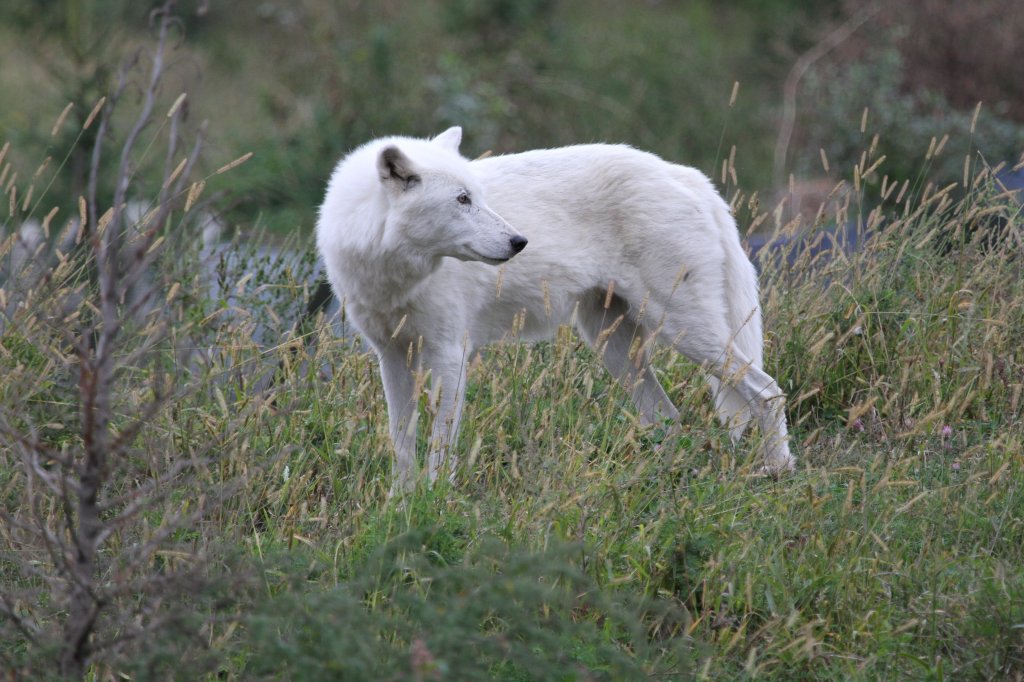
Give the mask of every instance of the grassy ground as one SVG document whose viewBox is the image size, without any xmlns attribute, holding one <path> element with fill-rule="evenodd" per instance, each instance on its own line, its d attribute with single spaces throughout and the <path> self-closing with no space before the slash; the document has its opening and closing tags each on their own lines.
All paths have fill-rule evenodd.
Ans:
<svg viewBox="0 0 1024 682">
<path fill-rule="evenodd" d="M 174 598 L 194 618 L 189 639 L 158 626 L 146 641 L 97 652 L 91 674 L 182 677 L 214 670 L 231 679 L 713 679 L 1023 679 L 1024 670 L 1024 427 L 1022 421 L 1024 310 L 1019 210 L 994 188 L 985 169 L 968 164 L 967 189 L 896 183 L 876 176 L 867 157 L 852 181 L 839 184 L 810 231 L 851 220 L 872 237 L 857 252 L 778 252 L 763 264 L 768 367 L 786 391 L 799 470 L 779 481 L 757 477 L 754 439 L 733 446 L 711 417 L 709 395 L 697 369 L 666 350 L 656 360 L 660 378 L 683 409 L 684 434 L 673 438 L 640 427 L 621 390 L 607 379 L 597 359 L 567 330 L 549 344 L 494 346 L 473 365 L 454 485 L 420 490 L 402 504 L 387 500 L 391 454 L 383 394 L 372 358 L 332 335 L 324 319 L 311 330 L 295 330 L 293 311 L 308 294 L 309 259 L 285 271 L 221 264 L 213 299 L 198 276 L 198 248 L 174 235 L 163 252 L 165 336 L 147 337 L 145 325 L 124 330 L 125 352 L 144 345 L 143 363 L 123 365 L 114 391 L 115 431 L 126 434 L 153 394 L 174 387 L 162 410 L 145 415 L 128 456 L 116 461 L 104 495 L 111 515 L 131 506 L 134 492 L 157 480 L 166 494 L 110 533 L 97 568 L 103 582 L 118 585 L 127 568 L 145 580 L 198 564 L 208 586 Z M 0 446 L 0 495 L 11 518 L 51 525 L 63 515 L 61 490 L 35 487 L 46 478 L 25 454 L 29 440 L 74 458 L 80 446 L 77 359 L 62 333 L 90 310 L 89 288 L 67 260 L 45 285 L 26 291 L 8 278 L 3 303 L 15 300 L 0 334 L 0 423 L 9 439 Z M 63 618 L 60 607 L 48 612 L 45 586 L 60 584 L 60 560 L 12 526 L 0 530 L 5 546 L 0 573 L 10 588 L 40 588 L 40 601 L 14 604 L 44 626 Z M 47 645 L 5 625 L 1 663 L 11 670 L 47 671 Z M 128 590 L 103 608 L 131 610 L 133 593 Z M 279 342 L 268 348 L 253 341 L 257 325 Z M 733 197 L 739 212 L 759 215 L 751 198 Z M 183 461 L 191 473 L 160 478 Z M 100 625 L 115 632 L 126 625 L 113 617 Z M 771 229 L 771 213 L 756 218 Z"/>
<path fill-rule="evenodd" d="M 657 448 L 658 434 L 640 429 L 627 403 L 579 341 L 567 333 L 551 345 L 492 349 L 474 370 L 462 437 L 462 466 L 455 487 L 421 492 L 405 508 L 386 503 L 388 449 L 383 401 L 372 363 L 323 339 L 312 347 L 321 362 L 331 363 L 335 380 L 323 385 L 317 378 L 289 385 L 298 407 L 279 425 L 286 443 L 303 443 L 268 472 L 267 485 L 246 507 L 269 506 L 259 542 L 285 544 L 330 567 L 330 581 L 352 579 L 371 550 L 400 534 L 427 529 L 417 551 L 442 566 L 465 565 L 486 537 L 530 553 L 570 543 L 569 559 L 590 581 L 588 588 L 627 601 L 643 597 L 672 608 L 666 622 L 646 617 L 648 636 L 665 639 L 667 649 L 637 664 L 675 676 L 689 664 L 693 674 L 713 678 L 767 677 L 776 679 L 1019 678 L 1024 674 L 1024 464 L 1020 398 L 1022 389 L 1020 243 L 1012 239 L 987 252 L 957 229 L 1003 209 L 979 190 L 958 201 L 924 193 L 885 208 L 872 219 L 886 225 L 864 251 L 813 269 L 809 261 L 772 270 L 766 290 L 770 366 L 787 389 L 801 470 L 780 482 L 754 477 L 749 442 L 736 448 L 711 424 L 706 390 L 695 369 L 668 352 L 660 358 L 661 378 L 685 407 L 688 435 Z M 577 608 L 565 616 L 599 625 L 602 617 Z M 431 628 L 424 624 L 419 637 L 432 652 Z M 461 655 L 439 643 L 438 659 Z M 566 642 L 565 659 L 586 663 Z M 274 450 L 277 434 L 255 450 Z"/>
</svg>

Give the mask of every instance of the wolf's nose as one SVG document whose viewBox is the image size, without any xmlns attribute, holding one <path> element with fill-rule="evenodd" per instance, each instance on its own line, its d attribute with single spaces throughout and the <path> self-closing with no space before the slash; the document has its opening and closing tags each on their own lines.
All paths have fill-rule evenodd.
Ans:
<svg viewBox="0 0 1024 682">
<path fill-rule="evenodd" d="M 521 252 L 528 242 L 526 238 L 520 235 L 516 235 L 510 239 L 510 244 L 514 252 L 517 253 Z"/>
</svg>

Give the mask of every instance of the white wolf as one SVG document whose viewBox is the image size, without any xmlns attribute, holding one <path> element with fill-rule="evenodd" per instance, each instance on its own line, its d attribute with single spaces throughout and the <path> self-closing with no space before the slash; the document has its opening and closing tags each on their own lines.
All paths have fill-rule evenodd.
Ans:
<svg viewBox="0 0 1024 682">
<path fill-rule="evenodd" d="M 428 374 L 437 410 L 431 434 L 427 473 L 434 480 L 453 450 L 462 410 L 469 361 L 476 349 L 514 333 L 528 340 L 548 337 L 559 325 L 573 323 L 631 395 L 646 424 L 679 416 L 648 364 L 651 342 L 657 337 L 709 371 L 719 414 L 738 439 L 752 412 L 764 435 L 765 469 L 772 474 L 793 469 L 781 392 L 776 382 L 762 370 L 762 326 L 755 270 L 743 251 L 729 208 L 704 174 L 626 146 L 586 145 L 469 160 L 460 155 L 461 128 L 453 127 L 431 140 L 391 137 L 369 142 L 344 158 L 332 173 L 317 224 L 317 244 L 332 286 L 350 318 L 378 355 L 389 412 L 390 430 L 397 456 L 393 491 L 408 489 L 416 481 L 416 432 L 419 393 Z"/>
</svg>

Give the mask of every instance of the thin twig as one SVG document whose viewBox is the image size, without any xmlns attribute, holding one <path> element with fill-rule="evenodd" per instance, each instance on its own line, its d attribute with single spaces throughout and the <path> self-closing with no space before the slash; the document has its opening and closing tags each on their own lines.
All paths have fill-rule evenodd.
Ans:
<svg viewBox="0 0 1024 682">
<path fill-rule="evenodd" d="M 795 124 L 797 92 L 800 81 L 811 66 L 846 40 L 859 28 L 877 13 L 882 7 L 876 3 L 871 3 L 862 7 L 842 24 L 819 42 L 801 55 L 792 66 L 787 76 L 784 86 L 783 116 L 776 142 L 774 157 L 773 174 L 775 184 L 780 187 L 784 182 L 786 159 L 790 142 Z"/>
</svg>

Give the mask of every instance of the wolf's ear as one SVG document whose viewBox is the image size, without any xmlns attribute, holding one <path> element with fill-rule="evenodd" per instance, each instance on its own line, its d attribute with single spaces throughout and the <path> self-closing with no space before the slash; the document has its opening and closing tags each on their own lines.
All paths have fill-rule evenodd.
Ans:
<svg viewBox="0 0 1024 682">
<path fill-rule="evenodd" d="M 454 126 L 436 136 L 432 141 L 436 144 L 455 153 L 459 153 L 459 148 L 462 136 L 462 128 L 459 126 Z"/>
<path fill-rule="evenodd" d="M 403 189 L 407 189 L 421 180 L 413 170 L 411 161 L 397 146 L 391 145 L 384 148 L 379 154 L 377 164 L 380 177 L 383 182 L 393 181 L 399 183 Z"/>
</svg>

